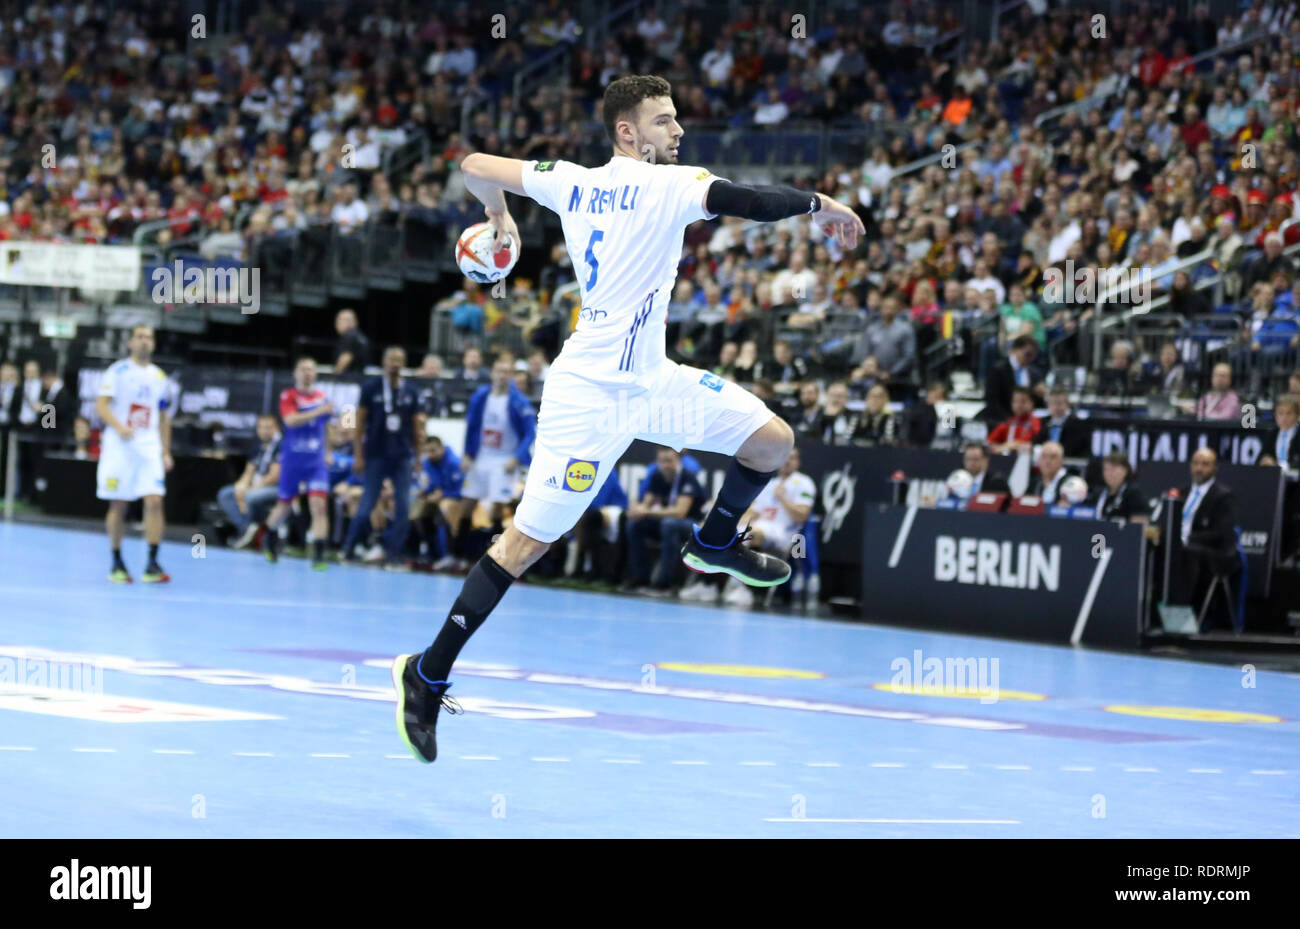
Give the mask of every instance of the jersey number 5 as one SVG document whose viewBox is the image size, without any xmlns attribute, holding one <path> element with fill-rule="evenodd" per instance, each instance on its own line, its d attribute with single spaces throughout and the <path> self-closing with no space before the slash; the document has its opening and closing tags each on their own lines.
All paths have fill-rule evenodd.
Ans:
<svg viewBox="0 0 1300 929">
<path fill-rule="evenodd" d="M 603 240 L 604 232 L 600 230 L 593 230 L 585 253 L 585 259 L 590 268 L 590 275 L 588 280 L 584 289 L 588 292 L 594 289 L 597 280 L 598 272 L 598 261 L 594 254 L 594 246 L 599 242 Z"/>
</svg>

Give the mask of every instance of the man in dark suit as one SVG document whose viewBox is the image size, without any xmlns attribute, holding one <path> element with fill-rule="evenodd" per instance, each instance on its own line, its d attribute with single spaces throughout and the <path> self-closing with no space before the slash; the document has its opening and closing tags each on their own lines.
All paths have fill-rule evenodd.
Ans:
<svg viewBox="0 0 1300 929">
<path fill-rule="evenodd" d="M 0 492 L 4 490 L 10 432 L 17 427 L 23 391 L 17 366 L 10 362 L 0 363 Z"/>
<path fill-rule="evenodd" d="M 43 411 L 48 411 L 52 413 L 48 421 L 48 433 L 53 442 L 60 447 L 69 444 L 72 436 L 74 423 L 77 413 L 77 397 L 67 389 L 55 369 L 47 368 L 42 372 L 40 400 Z"/>
<path fill-rule="evenodd" d="M 1036 396 L 1042 396 L 1043 385 L 1039 373 L 1031 367 L 1038 354 L 1038 344 L 1032 335 L 1020 335 L 1012 341 L 1007 356 L 992 366 L 986 381 L 986 406 L 979 418 L 991 423 L 999 423 L 1012 416 L 1011 395 L 1017 386 L 1032 389 Z"/>
<path fill-rule="evenodd" d="M 1046 399 L 1048 414 L 1040 418 L 1041 427 L 1038 434 L 1040 440 L 1056 442 L 1061 445 L 1067 458 L 1085 458 L 1090 456 L 1090 431 L 1082 420 L 1072 414 L 1068 389 L 1059 384 L 1048 390 Z"/>
<path fill-rule="evenodd" d="M 980 493 L 1000 493 L 1009 494 L 1010 490 L 1006 479 L 989 471 L 988 467 L 990 459 L 988 448 L 981 442 L 970 442 L 963 448 L 963 466 L 972 476 L 974 480 L 971 490 L 971 498 Z"/>
<path fill-rule="evenodd" d="M 1181 489 L 1182 506 L 1174 524 L 1180 529 L 1183 550 L 1183 564 L 1187 587 L 1191 592 L 1191 607 L 1199 612 L 1214 572 L 1235 574 L 1239 567 L 1236 536 L 1237 512 L 1235 496 L 1231 489 L 1217 481 L 1217 455 L 1211 448 L 1204 447 L 1197 450 L 1191 461 L 1191 485 Z M 1206 617 L 1202 628 L 1212 625 L 1214 616 L 1223 614 L 1224 606 L 1217 597 L 1214 608 Z"/>
<path fill-rule="evenodd" d="M 1263 449 L 1259 463 L 1282 467 L 1292 473 L 1284 485 L 1282 538 L 1279 560 L 1285 561 L 1292 556 L 1300 545 L 1300 482 L 1296 481 L 1294 472 L 1300 472 L 1300 394 L 1285 394 L 1277 400 L 1273 409 L 1277 427 L 1264 435 Z"/>
<path fill-rule="evenodd" d="M 1047 506 L 1067 502 L 1060 498 L 1060 487 L 1066 478 L 1073 475 L 1074 471 L 1064 466 L 1065 454 L 1061 443 L 1049 441 L 1042 445 L 1039 453 L 1038 468 L 1031 476 L 1025 495 L 1040 497 Z"/>
<path fill-rule="evenodd" d="M 1149 521 L 1149 505 L 1141 490 L 1132 479 L 1132 466 L 1124 452 L 1115 451 L 1105 456 L 1102 462 L 1102 482 L 1090 496 L 1089 505 L 1096 509 L 1098 518 L 1145 524 Z"/>
</svg>

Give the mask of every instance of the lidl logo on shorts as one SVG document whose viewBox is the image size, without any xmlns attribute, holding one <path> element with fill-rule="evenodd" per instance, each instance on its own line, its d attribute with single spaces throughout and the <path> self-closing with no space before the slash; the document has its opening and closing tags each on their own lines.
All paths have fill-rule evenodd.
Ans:
<svg viewBox="0 0 1300 929">
<path fill-rule="evenodd" d="M 571 491 L 584 492 L 592 486 L 596 477 L 598 466 L 598 462 L 576 459 L 570 459 L 566 466 L 564 480 L 564 488 Z"/>
<path fill-rule="evenodd" d="M 724 379 L 714 374 L 706 372 L 702 377 L 699 383 L 716 392 L 720 392 L 726 382 Z"/>
</svg>

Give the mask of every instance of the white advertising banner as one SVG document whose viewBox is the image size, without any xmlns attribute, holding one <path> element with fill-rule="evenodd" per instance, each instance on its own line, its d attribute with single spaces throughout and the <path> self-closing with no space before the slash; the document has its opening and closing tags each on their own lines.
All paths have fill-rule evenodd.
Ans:
<svg viewBox="0 0 1300 929">
<path fill-rule="evenodd" d="M 141 265 L 140 250 L 134 246 L 91 245 L 38 242 L 12 241 L 0 243 L 0 283 L 31 286 L 74 287 L 101 290 L 135 290 L 140 286 Z"/>
</svg>

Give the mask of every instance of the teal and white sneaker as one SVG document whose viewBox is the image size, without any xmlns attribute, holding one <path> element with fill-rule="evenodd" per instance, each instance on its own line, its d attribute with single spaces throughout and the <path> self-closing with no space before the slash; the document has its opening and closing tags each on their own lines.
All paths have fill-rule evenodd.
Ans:
<svg viewBox="0 0 1300 929">
<path fill-rule="evenodd" d="M 758 587 L 774 587 L 783 583 L 791 576 L 791 567 L 783 559 L 748 548 L 745 544 L 751 533 L 747 527 L 736 534 L 730 545 L 723 548 L 711 547 L 700 542 L 696 528 L 681 550 L 682 561 L 691 570 L 705 574 L 726 574 L 749 586 Z"/>
</svg>

